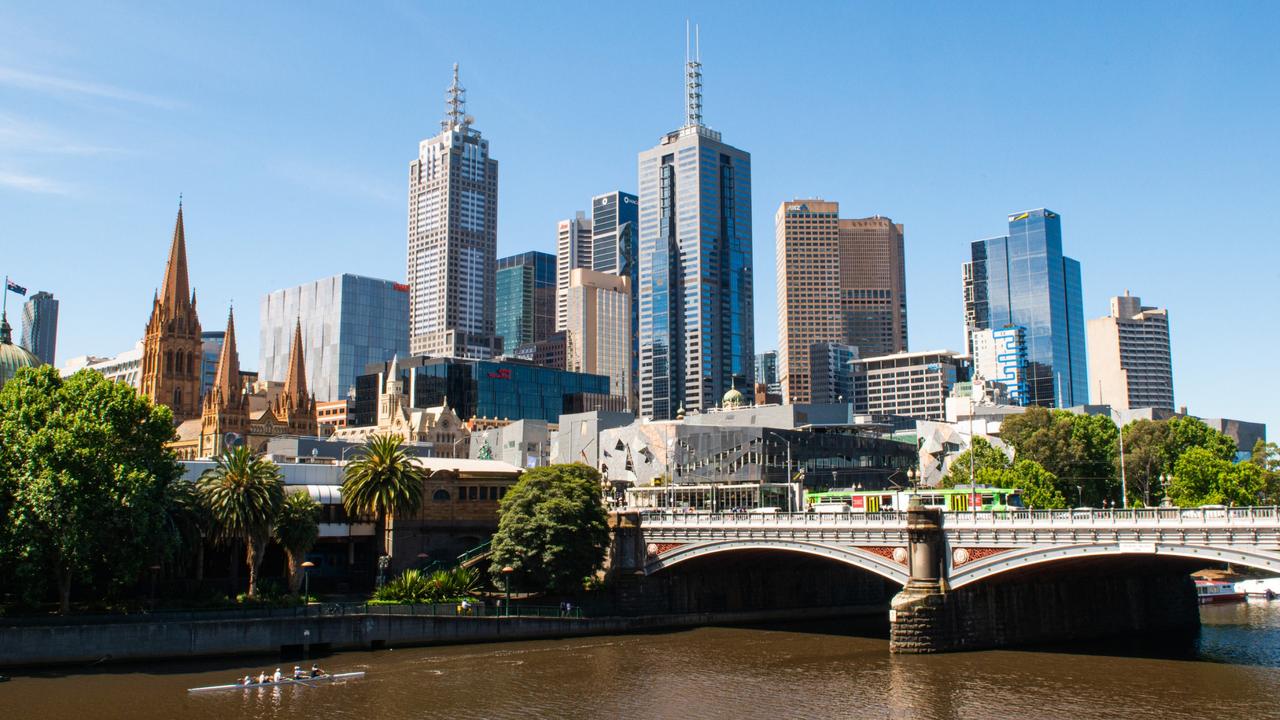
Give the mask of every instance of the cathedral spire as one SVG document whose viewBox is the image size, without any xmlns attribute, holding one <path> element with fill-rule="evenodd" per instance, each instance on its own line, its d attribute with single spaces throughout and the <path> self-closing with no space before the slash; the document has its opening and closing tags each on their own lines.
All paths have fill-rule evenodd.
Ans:
<svg viewBox="0 0 1280 720">
<path fill-rule="evenodd" d="M 223 402 L 231 401 L 238 395 L 241 389 L 240 382 L 239 363 L 235 337 L 233 309 L 230 308 L 225 334 L 215 375 L 211 393 L 220 393 Z"/>
<path fill-rule="evenodd" d="M 165 305 L 171 308 L 175 308 L 186 303 L 191 295 L 189 286 L 182 204 L 180 200 L 170 252 L 160 296 Z"/>
<path fill-rule="evenodd" d="M 300 318 L 296 321 L 294 337 L 292 341 L 285 382 L 282 394 L 290 399 L 295 406 L 305 400 L 307 396 L 307 390 L 303 352 Z"/>
</svg>

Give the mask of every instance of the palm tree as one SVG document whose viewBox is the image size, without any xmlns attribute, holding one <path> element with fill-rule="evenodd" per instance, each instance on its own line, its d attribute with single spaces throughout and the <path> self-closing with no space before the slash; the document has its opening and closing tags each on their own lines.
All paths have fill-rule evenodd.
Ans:
<svg viewBox="0 0 1280 720">
<path fill-rule="evenodd" d="M 270 538 L 273 524 L 284 500 L 284 490 L 280 469 L 274 462 L 253 454 L 242 446 L 228 449 L 215 460 L 215 466 L 205 471 L 197 482 L 200 496 L 212 519 L 215 538 L 223 542 L 241 541 L 245 543 L 249 577 L 248 597 L 257 597 L 257 576 L 263 553 Z"/>
<path fill-rule="evenodd" d="M 347 466 L 342 489 L 342 500 L 347 513 L 352 516 L 384 516 L 384 546 L 387 556 L 392 554 L 391 518 L 396 515 L 409 515 L 417 512 L 422 506 L 424 473 L 403 450 L 401 438 L 391 435 L 373 435 L 357 457 Z"/>
<path fill-rule="evenodd" d="M 281 506 L 276 519 L 273 537 L 285 551 L 288 562 L 288 581 L 290 592 L 294 594 L 298 592 L 302 577 L 299 571 L 307 553 L 314 545 L 319 535 L 319 522 L 321 507 L 306 491 L 289 493 Z"/>
</svg>

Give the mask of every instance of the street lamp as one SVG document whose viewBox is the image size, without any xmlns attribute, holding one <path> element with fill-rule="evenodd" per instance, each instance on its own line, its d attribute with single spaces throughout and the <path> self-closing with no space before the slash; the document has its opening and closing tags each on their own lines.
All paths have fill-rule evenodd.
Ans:
<svg viewBox="0 0 1280 720">
<path fill-rule="evenodd" d="M 382 587 L 385 581 L 385 574 L 390 564 L 391 558 L 388 554 L 384 554 L 378 557 L 377 564 L 378 571 L 377 580 L 377 587 Z"/>
<path fill-rule="evenodd" d="M 511 609 L 510 576 L 514 571 L 513 567 L 509 565 L 503 567 L 501 571 L 504 581 L 504 587 L 506 599 L 505 608 L 505 615 L 509 617 Z"/>
<path fill-rule="evenodd" d="M 314 563 L 308 560 L 301 563 L 304 574 L 304 612 L 310 601 L 309 590 L 309 572 L 311 568 L 315 567 Z"/>
<path fill-rule="evenodd" d="M 794 477 L 792 458 L 791 440 L 774 431 L 765 431 L 762 435 L 762 439 L 765 434 L 770 434 L 784 442 L 786 446 L 787 458 L 787 473 L 786 482 L 788 489 L 788 512 L 794 511 L 795 492 L 793 487 Z"/>
</svg>

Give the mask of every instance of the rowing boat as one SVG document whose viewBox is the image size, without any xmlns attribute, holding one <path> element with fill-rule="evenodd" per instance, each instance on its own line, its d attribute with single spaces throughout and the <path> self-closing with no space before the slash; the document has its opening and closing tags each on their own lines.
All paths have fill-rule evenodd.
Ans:
<svg viewBox="0 0 1280 720">
<path fill-rule="evenodd" d="M 352 672 L 320 675 L 315 677 L 308 677 L 296 679 L 289 677 L 283 678 L 279 681 L 268 680 L 261 683 L 255 682 L 247 685 L 240 683 L 192 688 L 188 689 L 188 692 L 204 692 L 211 691 L 242 690 L 294 684 L 299 685 L 309 685 L 314 683 L 363 678 L 365 671 Z"/>
</svg>

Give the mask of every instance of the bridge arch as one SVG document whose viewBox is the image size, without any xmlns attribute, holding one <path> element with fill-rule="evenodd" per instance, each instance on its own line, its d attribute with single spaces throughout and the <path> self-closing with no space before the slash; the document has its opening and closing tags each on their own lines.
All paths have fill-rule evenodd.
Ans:
<svg viewBox="0 0 1280 720">
<path fill-rule="evenodd" d="M 644 573 L 649 575 L 693 559 L 710 555 L 730 552 L 756 550 L 793 552 L 826 558 L 867 571 L 904 586 L 909 578 L 907 567 L 880 555 L 855 547 L 787 539 L 752 540 L 748 539 L 690 542 L 646 562 Z"/>
<path fill-rule="evenodd" d="M 1123 557 L 1175 558 L 1230 563 L 1280 573 L 1280 553 L 1259 550 L 1184 544 L 1149 542 L 1116 542 L 1104 544 L 1083 544 L 1048 546 L 1013 549 L 968 563 L 958 568 L 950 567 L 948 584 L 953 590 L 1009 572 L 1071 560 L 1086 558 Z"/>
</svg>

